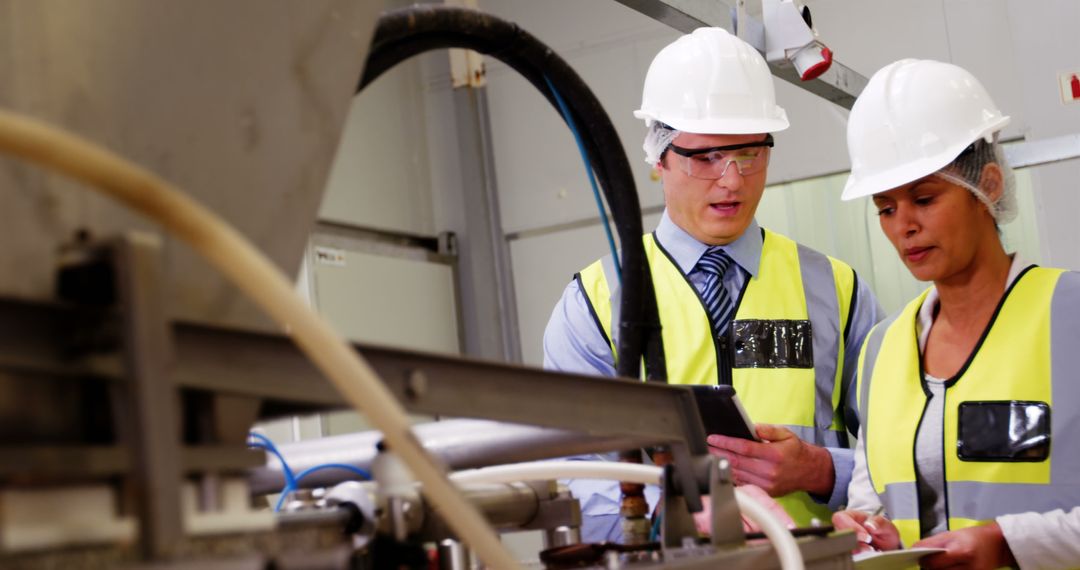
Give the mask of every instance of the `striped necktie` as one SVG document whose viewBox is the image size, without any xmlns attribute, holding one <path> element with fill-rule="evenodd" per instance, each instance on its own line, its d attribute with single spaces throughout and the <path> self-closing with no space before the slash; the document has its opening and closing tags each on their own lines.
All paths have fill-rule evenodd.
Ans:
<svg viewBox="0 0 1080 570">
<path fill-rule="evenodd" d="M 733 307 L 733 303 L 729 294 L 722 281 L 723 276 L 732 263 L 732 259 L 719 247 L 711 247 L 702 256 L 697 263 L 696 268 L 706 274 L 701 296 L 716 332 L 726 331 L 729 323 Z"/>
</svg>

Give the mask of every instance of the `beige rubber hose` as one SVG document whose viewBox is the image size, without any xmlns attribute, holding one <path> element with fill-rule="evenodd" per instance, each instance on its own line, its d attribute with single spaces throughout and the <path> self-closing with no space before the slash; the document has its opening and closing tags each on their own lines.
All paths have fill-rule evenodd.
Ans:
<svg viewBox="0 0 1080 570">
<path fill-rule="evenodd" d="M 367 363 L 304 303 L 280 271 L 232 227 L 173 186 L 144 169 L 80 137 L 26 117 L 0 109 L 0 150 L 80 180 L 150 217 L 193 247 L 274 319 L 336 387 L 350 405 L 366 415 L 420 481 L 423 493 L 455 532 L 488 566 L 502 570 L 520 567 L 478 511 L 462 497 L 444 475 L 443 469 L 428 455 L 410 431 L 407 414 Z"/>
</svg>

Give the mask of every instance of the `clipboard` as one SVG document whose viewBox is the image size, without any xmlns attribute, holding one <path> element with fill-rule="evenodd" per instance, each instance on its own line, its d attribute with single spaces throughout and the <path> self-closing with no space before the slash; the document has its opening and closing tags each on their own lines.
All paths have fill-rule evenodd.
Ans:
<svg viewBox="0 0 1080 570">
<path fill-rule="evenodd" d="M 717 434 L 756 441 L 760 441 L 756 435 L 756 431 L 748 415 L 738 399 L 735 389 L 728 385 L 693 385 L 691 387 L 706 435 Z"/>
</svg>

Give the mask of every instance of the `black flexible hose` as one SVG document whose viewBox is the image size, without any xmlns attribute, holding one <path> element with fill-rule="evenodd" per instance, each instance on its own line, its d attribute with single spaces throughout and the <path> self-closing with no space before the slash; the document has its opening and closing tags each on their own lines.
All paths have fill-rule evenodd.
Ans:
<svg viewBox="0 0 1080 570">
<path fill-rule="evenodd" d="M 423 5 L 387 12 L 380 18 L 365 68 L 358 86 L 358 92 L 397 64 L 411 57 L 430 50 L 452 48 L 470 49 L 496 58 L 519 72 L 558 110 L 558 106 L 547 81 L 561 94 L 580 133 L 589 159 L 612 213 L 622 251 L 622 281 L 617 368 L 618 376 L 639 378 L 641 357 L 645 357 L 647 379 L 666 381 L 666 369 L 656 300 L 641 239 L 642 233 L 641 212 L 631 170 L 616 131 L 604 109 L 588 87 L 566 62 L 533 36 L 512 23 L 478 11 L 438 5 Z"/>
</svg>

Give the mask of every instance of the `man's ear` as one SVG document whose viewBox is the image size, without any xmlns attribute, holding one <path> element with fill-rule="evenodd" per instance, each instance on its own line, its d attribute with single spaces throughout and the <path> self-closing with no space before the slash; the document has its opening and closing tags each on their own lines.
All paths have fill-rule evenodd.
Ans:
<svg viewBox="0 0 1080 570">
<path fill-rule="evenodd" d="M 979 188 L 989 200 L 992 203 L 996 204 L 1002 197 L 1004 190 L 1004 175 L 1000 165 L 993 163 L 989 163 L 984 166 L 981 173 L 979 183 Z"/>
</svg>

